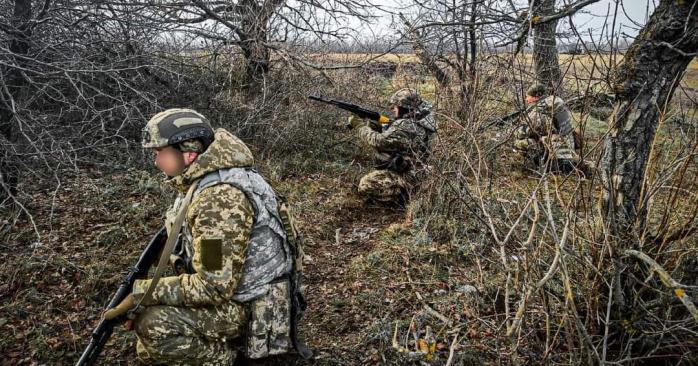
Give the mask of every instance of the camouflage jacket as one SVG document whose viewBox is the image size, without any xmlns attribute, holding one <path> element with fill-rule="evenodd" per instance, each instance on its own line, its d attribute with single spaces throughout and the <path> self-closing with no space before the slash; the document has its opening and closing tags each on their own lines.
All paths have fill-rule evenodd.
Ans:
<svg viewBox="0 0 698 366">
<path fill-rule="evenodd" d="M 387 130 L 380 132 L 375 131 L 368 126 L 363 126 L 356 131 L 363 142 L 375 149 L 375 155 L 377 168 L 396 170 L 392 166 L 398 158 L 409 160 L 410 165 L 415 164 L 424 158 L 430 151 L 431 137 L 437 130 L 437 124 L 431 112 L 431 105 L 424 101 L 418 111 L 412 115 L 405 116 L 394 121 Z M 401 174 L 405 171 L 396 171 Z"/>
<path fill-rule="evenodd" d="M 576 148 L 574 138 L 574 124 L 571 113 L 561 98 L 553 96 L 550 96 L 538 102 L 527 114 L 525 124 L 519 126 L 516 132 L 517 141 L 513 144 L 520 150 L 524 150 L 523 145 L 533 149 L 537 145 L 544 148 L 558 159 L 565 159 L 575 161 L 580 158 L 575 151 Z M 527 142 L 530 139 L 535 142 Z"/>
<path fill-rule="evenodd" d="M 539 137 L 555 134 L 563 137 L 572 133 L 574 129 L 574 123 L 572 120 L 571 114 L 565 103 L 561 98 L 553 96 L 549 96 L 536 104 L 527 114 L 527 121 L 531 133 Z"/>
<path fill-rule="evenodd" d="M 203 189 L 191 202 L 186 213 L 186 225 L 192 237 L 193 255 L 192 260 L 195 273 L 161 278 L 150 299 L 144 299 L 143 305 L 200 306 L 215 305 L 231 301 L 240 282 L 246 253 L 254 218 L 254 208 L 242 191 L 228 184 L 220 184 Z M 253 157 L 246 145 L 236 137 L 223 129 L 217 129 L 214 142 L 180 175 L 168 180 L 181 193 L 185 193 L 193 183 L 208 173 L 227 168 L 246 167 L 253 165 Z M 135 302 L 139 302 L 151 280 L 138 280 L 134 283 L 133 294 Z M 170 210 L 166 224 L 169 229 L 177 209 L 176 205 Z"/>
</svg>

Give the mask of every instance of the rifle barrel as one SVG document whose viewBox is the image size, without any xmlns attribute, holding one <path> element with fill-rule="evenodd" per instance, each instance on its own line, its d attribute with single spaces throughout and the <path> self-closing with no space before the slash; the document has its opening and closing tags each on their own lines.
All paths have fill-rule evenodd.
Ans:
<svg viewBox="0 0 698 366">
<path fill-rule="evenodd" d="M 309 99 L 317 101 L 336 106 L 336 107 L 350 112 L 356 115 L 361 118 L 366 118 L 378 122 L 382 124 L 387 124 L 391 122 L 390 118 L 384 115 L 379 112 L 368 109 L 356 104 L 351 103 L 339 100 L 331 99 L 326 99 L 313 95 L 308 96 Z"/>
<path fill-rule="evenodd" d="M 150 267 L 158 260 L 161 248 L 167 237 L 167 232 L 164 226 L 152 238 L 140 256 L 135 266 L 130 270 L 122 281 L 105 309 L 111 309 L 118 305 L 132 291 L 132 287 L 135 280 L 146 276 Z M 92 332 L 90 341 L 75 366 L 87 366 L 94 365 L 104 346 L 113 332 L 114 326 L 123 321 L 125 317 L 124 316 L 109 320 L 101 319 L 97 326 Z"/>
</svg>

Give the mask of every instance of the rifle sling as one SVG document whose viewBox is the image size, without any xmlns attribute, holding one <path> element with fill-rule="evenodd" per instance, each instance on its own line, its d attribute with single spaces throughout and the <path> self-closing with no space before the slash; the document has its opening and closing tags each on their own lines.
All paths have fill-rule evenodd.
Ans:
<svg viewBox="0 0 698 366">
<path fill-rule="evenodd" d="M 180 209 L 176 217 L 160 256 L 155 272 L 148 287 L 143 295 L 130 313 L 135 313 L 139 308 L 144 299 L 150 297 L 156 287 L 166 268 L 170 257 L 170 254 L 173 250 L 182 227 L 191 198 L 198 185 L 198 181 L 195 181 L 190 187 L 180 206 Z"/>
</svg>

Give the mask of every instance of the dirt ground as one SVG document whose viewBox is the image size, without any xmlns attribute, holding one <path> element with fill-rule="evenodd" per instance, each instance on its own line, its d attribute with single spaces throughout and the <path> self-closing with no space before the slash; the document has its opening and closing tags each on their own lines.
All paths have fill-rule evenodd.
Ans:
<svg viewBox="0 0 698 366">
<path fill-rule="evenodd" d="M 13 228 L 8 241 L 2 244 L 4 256 L 0 278 L 0 317 L 2 365 L 66 365 L 74 363 L 88 341 L 88 336 L 126 269 L 134 263 L 149 238 L 161 225 L 160 219 L 173 194 L 153 173 L 124 167 L 108 173 L 98 168 L 81 170 L 63 179 L 56 189 L 54 182 L 29 181 L 20 188 L 22 200 L 40 232 L 48 233 L 49 242 L 20 240 L 35 237 L 32 222 L 25 214 L 16 222 L 3 221 L 3 229 Z M 365 205 L 354 191 L 362 170 L 360 162 L 340 167 L 328 161 L 319 173 L 271 178 L 277 189 L 294 204 L 300 227 L 306 238 L 305 270 L 309 308 L 302 324 L 303 337 L 316 354 L 314 360 L 303 364 L 322 365 L 370 364 L 387 361 L 401 363 L 403 359 L 391 346 L 391 339 L 397 325 L 402 343 L 416 341 L 401 339 L 409 326 L 415 335 L 426 330 L 414 328 L 428 323 L 422 310 L 432 295 L 442 295 L 450 288 L 466 284 L 465 273 L 454 269 L 449 277 L 441 274 L 434 261 L 449 252 L 433 243 L 419 243 L 404 210 Z M 135 364 L 135 335 L 118 328 L 107 345 L 100 365 Z M 455 299 L 434 305 L 448 317 L 465 317 L 474 311 L 466 309 Z M 432 359 L 447 357 L 449 336 L 434 329 Z M 266 170 L 275 176 L 273 167 L 267 165 Z"/>
<path fill-rule="evenodd" d="M 491 315 L 498 304 L 490 302 L 482 273 L 498 273 L 497 262 L 474 263 L 468 252 L 474 247 L 428 237 L 404 210 L 365 205 L 355 193 L 359 177 L 368 171 L 369 161 L 363 157 L 348 161 L 316 160 L 313 167 L 302 166 L 312 157 L 300 156 L 281 161 L 264 161 L 259 169 L 292 204 L 306 241 L 305 271 L 309 308 L 301 326 L 303 338 L 316 354 L 309 365 L 410 364 L 444 364 L 452 350 L 460 364 L 481 364 L 497 361 L 499 319 Z M 152 170 L 143 170 L 130 163 L 111 167 L 85 167 L 61 177 L 60 181 L 28 172 L 19 188 L 19 219 L 0 218 L 0 356 L 0 365 L 70 365 L 79 357 L 100 314 L 125 272 L 135 261 L 150 237 L 162 224 L 161 219 L 174 194 Z M 108 343 L 100 363 L 106 365 L 135 365 L 135 335 L 119 328 Z M 512 174 L 499 179 L 502 191 L 528 178 Z M 588 126 L 598 139 L 608 127 L 598 120 Z M 693 88 L 698 62 L 694 61 L 688 71 L 688 87 Z M 484 245 L 475 249 L 485 252 L 491 249 Z M 514 202 L 503 199 L 502 206 Z"/>
</svg>

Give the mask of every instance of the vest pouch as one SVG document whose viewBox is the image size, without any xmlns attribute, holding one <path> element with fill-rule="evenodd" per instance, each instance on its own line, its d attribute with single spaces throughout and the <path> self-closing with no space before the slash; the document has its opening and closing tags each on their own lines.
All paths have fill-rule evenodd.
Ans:
<svg viewBox="0 0 698 366">
<path fill-rule="evenodd" d="M 268 284 L 270 290 L 265 294 L 249 302 L 250 312 L 246 337 L 245 354 L 247 358 L 258 359 L 270 356 L 288 353 L 292 348 L 290 333 L 291 301 L 290 296 L 290 284 L 288 278 Z"/>
<path fill-rule="evenodd" d="M 279 203 L 278 212 L 283 224 L 287 237 L 287 241 L 294 257 L 294 266 L 293 270 L 297 273 L 301 273 L 303 269 L 304 245 L 304 241 L 303 237 L 297 229 L 294 217 L 289 206 L 286 202 L 285 198 L 279 195 Z"/>
</svg>

